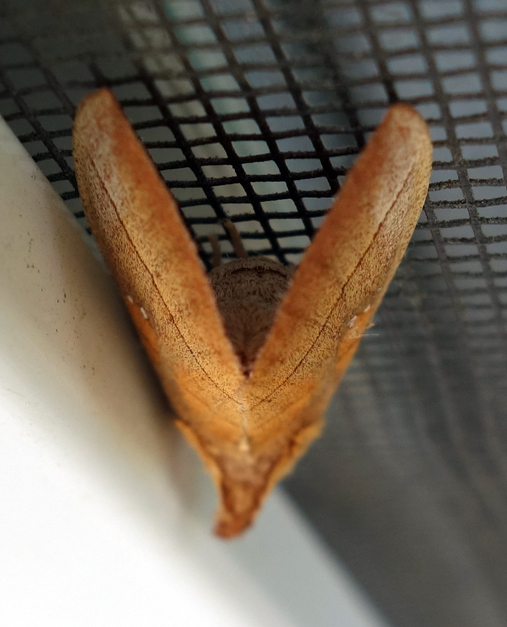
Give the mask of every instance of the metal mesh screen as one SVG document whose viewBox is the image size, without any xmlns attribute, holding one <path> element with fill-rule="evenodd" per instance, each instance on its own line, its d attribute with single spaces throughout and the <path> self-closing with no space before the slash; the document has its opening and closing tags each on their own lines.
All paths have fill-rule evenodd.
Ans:
<svg viewBox="0 0 507 627">
<path fill-rule="evenodd" d="M 428 121 L 434 142 L 434 167 L 428 200 L 402 266 L 331 407 L 326 434 L 314 447 L 285 485 L 329 544 L 344 560 L 396 625 L 505 625 L 507 620 L 507 426 L 504 419 L 507 400 L 507 144 L 505 135 L 507 108 L 507 2 L 503 0 L 145 0 L 46 2 L 4 0 L 0 7 L 0 111 L 85 228 L 71 161 L 71 125 L 75 107 L 82 97 L 99 86 L 111 87 L 177 198 L 206 263 L 211 252 L 206 235 L 218 232 L 226 257 L 234 254 L 222 222 L 228 216 L 235 222 L 249 251 L 296 264 L 335 196 L 346 171 L 391 102 L 402 100 L 414 105 Z"/>
</svg>

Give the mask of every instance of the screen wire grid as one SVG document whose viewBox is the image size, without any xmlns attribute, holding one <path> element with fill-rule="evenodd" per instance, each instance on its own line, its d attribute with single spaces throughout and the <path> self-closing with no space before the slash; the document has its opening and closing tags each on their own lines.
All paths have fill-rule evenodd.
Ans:
<svg viewBox="0 0 507 627">
<path fill-rule="evenodd" d="M 507 624 L 507 427 L 507 176 L 507 2 L 501 0 L 131 0 L 17 1 L 0 2 L 0 112 L 86 230 L 73 170 L 71 143 L 72 117 L 81 98 L 102 85 L 112 89 L 177 199 L 204 262 L 210 266 L 209 233 L 218 233 L 225 258 L 235 256 L 223 222 L 228 217 L 235 223 L 249 252 L 296 264 L 336 195 L 346 172 L 391 103 L 402 100 L 417 108 L 429 123 L 434 145 L 434 165 L 429 195 L 406 256 L 370 329 L 329 410 L 327 430 L 284 484 L 309 519 L 395 625 L 493 626 Z"/>
</svg>

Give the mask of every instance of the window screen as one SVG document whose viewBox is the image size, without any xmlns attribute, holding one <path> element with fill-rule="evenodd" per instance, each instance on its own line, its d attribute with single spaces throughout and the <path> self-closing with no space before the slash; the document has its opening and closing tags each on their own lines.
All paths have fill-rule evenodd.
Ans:
<svg viewBox="0 0 507 627">
<path fill-rule="evenodd" d="M 4 0 L 0 7 L 0 112 L 86 230 L 73 170 L 71 143 L 72 117 L 81 98 L 101 85 L 111 87 L 176 197 L 206 265 L 212 255 L 207 234 L 218 233 L 225 258 L 234 254 L 222 221 L 229 217 L 236 225 L 250 254 L 267 255 L 284 263 L 297 263 L 324 217 L 348 169 L 391 103 L 401 100 L 414 105 L 428 121 L 434 144 L 434 165 L 429 195 L 404 261 L 329 410 L 327 430 L 284 485 L 328 545 L 345 563 L 395 625 L 497 626 L 507 623 L 507 206 L 506 174 L 507 166 L 507 3 L 503 0 L 165 0 L 66 1 Z"/>
</svg>

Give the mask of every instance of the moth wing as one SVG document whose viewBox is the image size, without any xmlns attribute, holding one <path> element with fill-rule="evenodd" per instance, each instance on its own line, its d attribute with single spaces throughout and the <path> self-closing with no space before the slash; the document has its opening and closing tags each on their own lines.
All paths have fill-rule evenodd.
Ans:
<svg viewBox="0 0 507 627">
<path fill-rule="evenodd" d="M 194 244 L 180 216 L 178 206 L 110 91 L 103 88 L 86 98 L 77 111 L 73 136 L 76 173 L 86 216 L 103 255 L 117 282 L 147 350 L 178 413 L 192 420 L 214 422 L 207 433 L 215 429 L 217 435 L 227 438 L 237 438 L 238 416 L 234 399 L 242 378 L 238 363 L 221 322 L 215 300 Z M 210 411 L 221 414 L 210 419 Z"/>
<path fill-rule="evenodd" d="M 341 191 L 316 236 L 307 250 L 276 316 L 271 332 L 255 364 L 251 379 L 249 403 L 253 409 L 248 431 L 253 441 L 268 441 L 281 431 L 292 432 L 290 464 L 297 455 L 295 448 L 303 449 L 318 431 L 320 416 L 354 352 L 402 258 L 418 219 L 427 193 L 432 161 L 432 146 L 427 125 L 419 114 L 408 105 L 395 105 L 390 110 L 347 176 Z"/>
</svg>

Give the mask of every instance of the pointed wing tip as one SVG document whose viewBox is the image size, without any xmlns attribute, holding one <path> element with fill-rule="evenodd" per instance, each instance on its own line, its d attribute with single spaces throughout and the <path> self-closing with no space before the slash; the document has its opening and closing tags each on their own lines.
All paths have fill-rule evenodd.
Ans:
<svg viewBox="0 0 507 627">
<path fill-rule="evenodd" d="M 399 124 L 417 125 L 423 128 L 427 128 L 427 125 L 422 115 L 412 106 L 406 103 L 396 103 L 391 105 L 386 115 L 386 118 L 394 118 Z"/>
<path fill-rule="evenodd" d="M 76 110 L 73 128 L 73 137 L 76 138 L 76 135 L 86 132 L 86 129 L 89 125 L 90 120 L 104 118 L 114 110 L 123 116 L 123 113 L 112 91 L 108 87 L 103 87 L 89 94 L 82 99 Z"/>
<path fill-rule="evenodd" d="M 403 103 L 398 103 L 391 106 L 382 122 L 381 127 L 393 127 L 405 129 L 415 142 L 422 142 L 425 144 L 418 147 L 421 149 L 432 150 L 432 143 L 429 128 L 423 116 L 414 108 L 410 105 Z"/>
<path fill-rule="evenodd" d="M 115 96 L 108 87 L 102 87 L 85 96 L 80 102 L 77 108 L 76 117 L 84 110 L 97 107 L 99 105 L 108 105 L 113 102 L 117 103 Z"/>
</svg>

